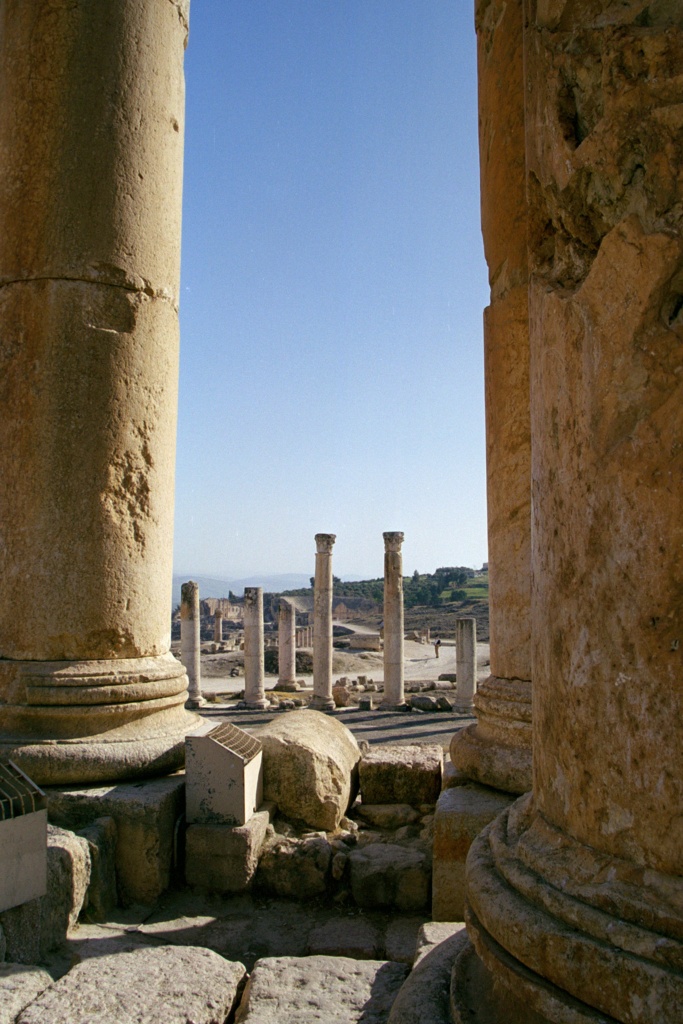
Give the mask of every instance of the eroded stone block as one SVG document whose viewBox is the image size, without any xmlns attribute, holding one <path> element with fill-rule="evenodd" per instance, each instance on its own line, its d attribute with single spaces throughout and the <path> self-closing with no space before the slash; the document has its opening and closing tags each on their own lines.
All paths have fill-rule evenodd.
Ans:
<svg viewBox="0 0 683 1024">
<path fill-rule="evenodd" d="M 440 792 L 443 761 L 443 750 L 438 744 L 417 744 L 413 745 L 393 745 L 377 746 L 364 756 L 359 765 L 361 795 L 364 804 L 375 804 L 404 803 L 413 806 L 435 803 Z"/>
<path fill-rule="evenodd" d="M 434 820 L 434 835 L 432 869 L 432 917 L 434 921 L 461 922 L 464 918 L 465 876 L 465 862 L 471 843 L 481 830 L 514 801 L 516 797 L 473 783 L 444 790 L 438 800 Z"/>
<path fill-rule="evenodd" d="M 18 1018 L 17 1024 L 72 1024 L 76 1021 L 97 1020 L 99 1024 L 119 1024 L 127 1019 L 140 1024 L 188 1024 L 223 1024 L 231 1011 L 245 974 L 244 965 L 226 960 L 209 949 L 194 947 L 160 946 L 144 947 L 117 954 L 87 959 L 78 964 L 28 1006 Z"/>
<path fill-rule="evenodd" d="M 12 963 L 0 964 L 0 1024 L 14 1024 L 16 1017 L 47 988 L 53 983 L 52 977 L 44 970 L 38 967 Z"/>
<path fill-rule="evenodd" d="M 186 834 L 186 852 L 185 875 L 187 883 L 219 892 L 241 892 L 250 887 L 255 874 L 269 823 L 274 812 L 274 804 L 265 804 L 246 824 L 235 827 L 223 824 L 189 825 Z"/>
<path fill-rule="evenodd" d="M 82 829 L 104 815 L 113 817 L 117 825 L 116 871 L 119 897 L 122 903 L 153 903 L 169 885 L 171 878 L 175 825 L 184 810 L 185 777 L 182 773 L 168 777 L 96 787 L 63 787 L 47 789 L 49 819 L 67 828 Z"/>
<path fill-rule="evenodd" d="M 351 888 L 355 902 L 361 907 L 370 908 L 395 907 L 403 911 L 418 911 L 429 907 L 430 885 L 430 867 L 427 855 L 419 850 L 387 843 L 375 843 L 353 850 L 349 855 Z"/>
</svg>

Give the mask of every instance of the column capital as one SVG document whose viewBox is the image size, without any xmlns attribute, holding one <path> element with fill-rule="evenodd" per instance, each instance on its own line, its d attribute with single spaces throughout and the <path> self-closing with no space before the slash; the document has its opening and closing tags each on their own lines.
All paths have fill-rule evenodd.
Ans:
<svg viewBox="0 0 683 1024">
<path fill-rule="evenodd" d="M 317 553 L 331 553 L 334 544 L 336 540 L 336 535 L 332 534 L 325 534 L 321 533 L 315 535 L 316 546 L 317 548 Z"/>
<path fill-rule="evenodd" d="M 180 608 L 181 619 L 194 619 L 198 613 L 199 601 L 199 587 L 197 582 L 193 581 L 187 581 L 181 585 L 181 610 Z"/>
<path fill-rule="evenodd" d="M 244 592 L 244 607 L 254 607 L 258 602 L 262 595 L 263 591 L 261 587 L 245 587 Z"/>
<path fill-rule="evenodd" d="M 383 536 L 385 547 L 385 552 L 401 552 L 401 546 L 404 540 L 404 532 L 384 532 Z"/>
</svg>

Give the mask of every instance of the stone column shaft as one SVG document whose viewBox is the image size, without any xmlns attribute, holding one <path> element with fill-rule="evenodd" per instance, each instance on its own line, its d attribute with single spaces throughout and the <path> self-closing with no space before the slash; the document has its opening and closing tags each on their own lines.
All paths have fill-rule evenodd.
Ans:
<svg viewBox="0 0 683 1024">
<path fill-rule="evenodd" d="M 178 308 L 184 95 L 183 52 L 187 34 L 186 2 L 133 2 L 91 3 L 56 0 L 48 4 L 3 0 L 0 16 L 0 336 L 0 521 L 3 525 L 0 546 L 0 753 L 11 755 L 37 782 L 47 784 L 108 780 L 175 769 L 184 763 L 184 733 L 196 720 L 185 712 L 186 676 L 169 652 L 178 352 Z"/>
<path fill-rule="evenodd" d="M 244 699 L 247 707 L 258 710 L 269 707 L 269 701 L 265 698 L 264 683 L 264 636 L 263 613 L 263 590 L 259 587 L 246 587 L 244 593 L 244 658 L 245 684 Z"/>
<path fill-rule="evenodd" d="M 683 21 L 680 4 L 624 5 L 616 0 L 551 4 L 525 4 L 526 125 L 529 214 L 532 466 L 534 523 L 532 548 L 533 790 L 475 839 L 468 861 L 468 928 L 478 953 L 496 979 L 549 1019 L 653 1024 L 681 1019 L 683 1003 L 683 815 L 683 496 L 683 377 L 681 373 L 683 240 L 680 153 L 683 101 Z"/>
<path fill-rule="evenodd" d="M 296 680 L 296 642 L 295 631 L 296 611 L 293 605 L 281 598 L 279 605 L 278 626 L 278 635 L 279 647 L 278 651 L 279 681 L 283 683 L 290 683 Z"/>
<path fill-rule="evenodd" d="M 223 637 L 222 634 L 222 627 L 223 615 L 220 609 L 217 609 L 214 615 L 214 641 L 218 643 L 222 642 Z"/>
<path fill-rule="evenodd" d="M 201 626 L 199 588 L 197 583 L 192 580 L 183 584 L 181 588 L 181 661 L 188 676 L 188 699 L 185 706 L 196 709 L 206 703 L 201 692 Z"/>
<path fill-rule="evenodd" d="M 384 698 L 381 704 L 382 708 L 395 708 L 405 706 L 404 685 L 404 628 L 403 573 L 401 547 L 404 537 L 403 533 L 397 532 L 383 533 L 385 546 L 384 569 Z"/>
<path fill-rule="evenodd" d="M 477 3 L 478 66 L 482 229 L 491 290 L 490 304 L 484 314 L 490 646 L 491 676 L 478 689 L 474 699 L 477 724 L 455 733 L 451 745 L 452 762 L 473 780 L 508 792 L 522 793 L 531 789 L 531 604 L 531 436 L 530 432 L 527 222 L 525 158 L 523 59 L 523 16 L 521 0 L 493 0 Z"/>
<path fill-rule="evenodd" d="M 461 617 L 456 620 L 455 640 L 456 646 L 456 690 L 454 700 L 455 711 L 463 712 L 471 711 L 477 686 L 476 618 L 472 617 Z"/>
<path fill-rule="evenodd" d="M 332 620 L 333 592 L 332 548 L 337 536 L 330 534 L 317 534 L 315 538 L 317 548 L 316 555 L 314 587 L 313 663 L 313 684 L 314 694 L 309 707 L 319 710 L 332 710 L 335 706 L 332 694 L 333 629 Z"/>
</svg>

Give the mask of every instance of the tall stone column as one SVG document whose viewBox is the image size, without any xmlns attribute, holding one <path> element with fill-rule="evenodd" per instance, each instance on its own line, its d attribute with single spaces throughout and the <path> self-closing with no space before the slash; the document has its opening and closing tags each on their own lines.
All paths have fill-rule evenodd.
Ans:
<svg viewBox="0 0 683 1024">
<path fill-rule="evenodd" d="M 577 1 L 572 4 L 528 3 L 526 39 L 528 188 L 530 208 L 530 313 L 533 462 L 533 790 L 475 840 L 468 863 L 469 930 L 479 954 L 495 978 L 552 1020 L 604 1020 L 643 1024 L 680 1020 L 683 1003 L 683 595 L 683 373 L 683 247 L 680 142 L 683 123 L 683 22 L 680 5 Z"/>
<path fill-rule="evenodd" d="M 314 693 L 309 707 L 322 711 L 332 710 L 335 706 L 332 694 L 333 629 L 332 620 L 333 591 L 332 551 L 336 536 L 331 534 L 315 534 L 316 550 L 314 589 L 313 662 L 313 685 Z"/>
<path fill-rule="evenodd" d="M 482 230 L 492 298 L 484 316 L 488 542 L 491 676 L 478 688 L 474 701 L 477 724 L 455 734 L 451 744 L 451 761 L 472 780 L 512 793 L 524 793 L 531 788 L 531 704 L 530 599 L 531 471 L 527 240 L 528 233 L 525 173 L 522 0 L 477 0 L 476 9 L 478 52 L 479 122 Z"/>
<path fill-rule="evenodd" d="M 219 607 L 217 608 L 214 614 L 214 642 L 221 643 L 223 638 L 222 629 L 223 614 Z"/>
<path fill-rule="evenodd" d="M 183 51 L 187 36 L 187 3 L 182 0 L 118 0 L 109 3 L 57 0 L 46 4 L 3 0 L 0 16 L 0 406 L 0 579 L 0 748 L 41 784 L 110 780 L 177 769 L 184 761 L 184 734 L 196 721 L 184 708 L 187 679 L 181 666 L 170 654 L 171 565 L 178 360 L 178 305 L 184 102 Z"/>
<path fill-rule="evenodd" d="M 456 648 L 456 690 L 454 700 L 455 711 L 466 712 L 471 711 L 477 687 L 476 621 L 475 617 L 461 617 L 456 620 L 455 638 Z"/>
<path fill-rule="evenodd" d="M 278 624 L 278 653 L 279 679 L 280 683 L 291 683 L 296 681 L 296 610 L 291 603 L 281 598 L 279 603 Z"/>
<path fill-rule="evenodd" d="M 263 590 L 259 587 L 247 587 L 244 591 L 244 660 L 245 682 L 244 700 L 248 708 L 259 710 L 269 707 L 269 701 L 265 698 L 264 683 L 264 636 L 263 613 Z"/>
<path fill-rule="evenodd" d="M 201 627 L 199 589 L 198 584 L 193 581 L 188 581 L 181 586 L 181 661 L 188 676 L 188 698 L 185 705 L 190 708 L 198 708 L 206 703 L 201 692 Z"/>
<path fill-rule="evenodd" d="M 396 708 L 405 706 L 404 683 L 404 625 L 403 576 L 401 546 L 405 535 L 400 532 L 385 532 L 383 535 L 385 547 L 384 564 L 384 697 L 381 708 Z"/>
</svg>

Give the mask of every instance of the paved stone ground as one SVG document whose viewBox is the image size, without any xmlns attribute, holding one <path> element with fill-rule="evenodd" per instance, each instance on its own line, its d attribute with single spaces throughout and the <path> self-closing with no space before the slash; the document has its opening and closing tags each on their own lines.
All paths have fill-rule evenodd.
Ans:
<svg viewBox="0 0 683 1024">
<path fill-rule="evenodd" d="M 359 908 L 335 906 L 324 899 L 310 900 L 303 904 L 288 900 L 256 895 L 221 896 L 180 888 L 166 892 L 156 905 L 115 909 L 105 924 L 79 924 L 69 939 L 66 948 L 50 956 L 45 965 L 54 977 L 61 976 L 80 960 L 152 945 L 190 945 L 208 948 L 231 960 L 239 960 L 251 971 L 256 960 L 268 956 L 301 956 L 313 954 L 344 955 L 362 959 L 390 959 L 412 964 L 418 930 L 429 916 L 363 910 Z"/>
<path fill-rule="evenodd" d="M 367 740 L 371 745 L 388 743 L 409 744 L 424 742 L 440 743 L 446 752 L 449 747 L 451 738 L 455 732 L 475 722 L 475 716 L 444 712 L 435 713 L 412 711 L 408 712 L 360 711 L 356 708 L 347 708 L 328 713 L 337 718 L 351 730 L 358 740 Z M 218 720 L 227 720 L 249 731 L 250 726 L 262 725 L 287 712 L 251 711 L 239 711 L 227 704 L 209 704 L 201 709 L 200 713 L 205 717 Z"/>
</svg>

